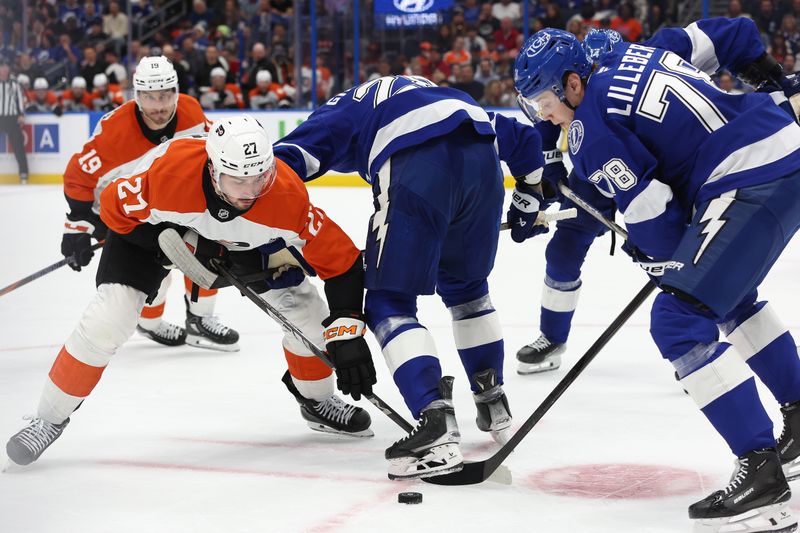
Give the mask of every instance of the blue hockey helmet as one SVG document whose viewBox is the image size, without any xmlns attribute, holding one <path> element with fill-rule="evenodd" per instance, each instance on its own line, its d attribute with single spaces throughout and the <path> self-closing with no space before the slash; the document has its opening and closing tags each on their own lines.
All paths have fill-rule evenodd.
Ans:
<svg viewBox="0 0 800 533">
<path fill-rule="evenodd" d="M 613 50 L 614 46 L 623 40 L 621 34 L 615 30 L 607 29 L 597 29 L 591 28 L 584 39 L 583 44 L 584 49 L 588 58 L 595 63 L 599 63 L 603 56 Z"/>
<path fill-rule="evenodd" d="M 541 106 L 537 102 L 535 98 L 550 90 L 559 100 L 564 101 L 563 76 L 569 72 L 575 72 L 582 78 L 588 77 L 592 70 L 593 66 L 580 42 L 574 34 L 563 30 L 549 28 L 537 32 L 525 42 L 515 61 L 514 80 L 518 95 L 518 104 L 533 122 L 542 120 Z"/>
</svg>

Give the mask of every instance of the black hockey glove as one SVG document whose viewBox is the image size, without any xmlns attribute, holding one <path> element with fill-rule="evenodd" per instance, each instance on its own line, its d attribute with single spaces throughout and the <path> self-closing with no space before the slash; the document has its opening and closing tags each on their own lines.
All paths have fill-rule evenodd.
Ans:
<svg viewBox="0 0 800 533">
<path fill-rule="evenodd" d="M 669 260 L 661 260 L 655 259 L 641 251 L 638 247 L 626 241 L 622 244 L 621 249 L 628 255 L 646 272 L 653 282 L 659 285 L 661 276 L 665 273 L 666 269 L 673 263 Z"/>
<path fill-rule="evenodd" d="M 90 263 L 94 253 L 91 247 L 91 236 L 99 241 L 105 239 L 108 229 L 99 217 L 92 212 L 79 215 L 67 214 L 64 226 L 64 232 L 62 237 L 61 252 L 68 261 L 68 265 L 75 271 L 79 271 Z"/>
<path fill-rule="evenodd" d="M 510 227 L 511 237 L 514 241 L 520 243 L 533 236 L 548 232 L 550 228 L 545 224 L 535 225 L 539 212 L 545 208 L 544 201 L 541 191 L 541 187 L 535 187 L 518 178 L 516 186 L 512 194 L 512 201 L 507 214 L 507 221 Z"/>
<path fill-rule="evenodd" d="M 363 315 L 359 313 L 332 315 L 322 322 L 327 351 L 334 365 L 337 377 L 337 388 L 343 393 L 352 396 L 355 401 L 360 400 L 361 395 L 372 395 L 372 387 L 376 382 L 376 373 L 369 348 L 364 338 L 366 328 Z"/>
</svg>

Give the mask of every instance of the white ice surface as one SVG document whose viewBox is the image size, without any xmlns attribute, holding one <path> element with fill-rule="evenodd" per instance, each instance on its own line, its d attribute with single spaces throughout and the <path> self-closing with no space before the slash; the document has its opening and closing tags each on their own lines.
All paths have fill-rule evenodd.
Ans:
<svg viewBox="0 0 800 533">
<path fill-rule="evenodd" d="M 727 483 L 734 457 L 672 377 L 672 367 L 661 359 L 648 334 L 650 300 L 633 317 L 506 461 L 515 478 L 511 486 L 488 483 L 463 488 L 388 481 L 382 450 L 402 435 L 400 429 L 369 405 L 376 437 L 357 440 L 311 432 L 299 416 L 298 407 L 279 381 L 285 367 L 278 327 L 248 301 L 229 288 L 220 292 L 217 313 L 241 334 L 241 353 L 228 354 L 187 347 L 165 348 L 136 335 L 115 356 L 97 388 L 74 416 L 64 435 L 30 468 L 0 475 L 0 533 L 321 532 L 443 532 L 690 532 L 686 506 Z M 529 376 L 516 375 L 515 350 L 536 338 L 546 235 L 518 246 L 504 233 L 491 283 L 492 300 L 500 314 L 506 341 L 505 386 L 518 425 L 530 414 L 646 281 L 646 277 L 619 252 L 610 258 L 608 237 L 601 238 L 591 250 L 583 274 L 584 285 L 563 367 L 555 372 Z M 44 379 L 57 353 L 93 294 L 96 260 L 81 274 L 66 267 L 0 298 L 0 443 L 23 426 L 22 415 L 34 413 Z M 59 246 L 66 202 L 57 186 L 0 187 L 0 285 L 6 285 L 60 259 Z M 456 408 L 467 458 L 483 458 L 497 449 L 475 426 L 473 403 L 453 344 L 448 313 L 436 297 L 421 297 L 419 318 L 435 336 L 445 372 L 456 376 Z M 371 203 L 369 189 L 314 188 L 311 198 L 363 245 Z M 794 333 L 800 326 L 796 312 L 800 250 L 795 241 L 779 261 L 762 287 Z M 409 416 L 371 337 L 379 379 L 376 392 L 405 416 Z M 183 320 L 182 282 L 175 273 L 166 318 Z M 416 506 L 397 504 L 397 493 L 408 490 L 423 492 L 424 502 Z M 767 392 L 761 392 L 771 416 L 779 423 L 779 410 Z"/>
</svg>

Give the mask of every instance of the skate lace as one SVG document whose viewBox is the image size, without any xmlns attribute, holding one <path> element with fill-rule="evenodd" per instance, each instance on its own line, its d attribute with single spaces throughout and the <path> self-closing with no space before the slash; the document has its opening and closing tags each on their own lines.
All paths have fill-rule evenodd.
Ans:
<svg viewBox="0 0 800 533">
<path fill-rule="evenodd" d="M 356 411 L 356 407 L 346 403 L 338 397 L 334 395 L 327 399 L 316 404 L 315 409 L 320 416 L 341 424 L 347 424 L 350 420 Z"/>
<path fill-rule="evenodd" d="M 550 347 L 552 343 L 543 335 L 539 335 L 541 336 L 532 343 L 528 345 L 528 346 L 535 350 L 540 351 Z"/>
<path fill-rule="evenodd" d="M 201 322 L 202 326 L 213 334 L 223 336 L 227 334 L 230 329 L 226 326 L 215 316 L 208 317 L 202 317 Z"/>
<path fill-rule="evenodd" d="M 30 424 L 16 435 L 18 440 L 35 455 L 37 455 L 47 447 L 47 445 L 57 438 L 59 434 L 59 427 L 40 418 L 29 415 L 22 418 L 25 420 L 31 420 Z"/>
<path fill-rule="evenodd" d="M 182 335 L 182 330 L 180 326 L 171 323 L 165 322 L 161 322 L 155 331 L 158 336 L 172 340 L 179 339 Z"/>
<path fill-rule="evenodd" d="M 738 468 L 734 473 L 729 483 L 729 485 L 724 488 L 724 493 L 726 496 L 738 488 L 745 478 L 748 472 L 749 462 L 749 458 L 741 458 L 737 460 L 738 464 Z"/>
</svg>

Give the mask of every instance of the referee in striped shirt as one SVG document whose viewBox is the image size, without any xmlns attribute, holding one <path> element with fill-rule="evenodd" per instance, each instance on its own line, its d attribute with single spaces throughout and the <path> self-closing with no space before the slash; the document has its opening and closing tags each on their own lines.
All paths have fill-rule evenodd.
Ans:
<svg viewBox="0 0 800 533">
<path fill-rule="evenodd" d="M 10 78 L 10 68 L 8 63 L 4 58 L 0 58 L 0 132 L 7 135 L 14 152 L 18 165 L 20 181 L 23 185 L 28 183 L 28 166 L 24 146 L 23 126 L 24 122 L 24 104 L 21 87 L 16 80 Z"/>
</svg>

